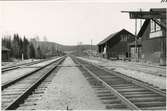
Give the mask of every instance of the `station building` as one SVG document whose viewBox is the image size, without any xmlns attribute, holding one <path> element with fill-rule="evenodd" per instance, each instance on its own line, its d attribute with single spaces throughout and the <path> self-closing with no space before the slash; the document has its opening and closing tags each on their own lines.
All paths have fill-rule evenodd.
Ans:
<svg viewBox="0 0 167 111">
<path fill-rule="evenodd" d="M 128 31 L 124 29 L 123 29 L 119 31 L 110 35 L 106 38 L 97 44 L 98 46 L 98 51 L 101 56 L 108 59 L 130 59 L 131 55 L 131 50 L 129 48 L 129 44 L 135 40 L 135 36 L 133 34 Z"/>
<path fill-rule="evenodd" d="M 139 12 L 141 11 L 135 12 L 129 12 L 131 20 L 132 19 L 145 19 L 145 20 L 137 36 L 138 40 L 137 44 L 138 48 L 139 49 L 141 50 L 137 52 L 140 60 L 143 60 L 147 62 L 156 63 L 160 65 L 166 65 L 166 9 L 160 8 L 161 9 L 157 8 L 159 9 L 150 9 L 150 11 L 146 12 Z M 133 42 L 130 46 L 130 47 L 134 47 L 134 43 Z"/>
</svg>

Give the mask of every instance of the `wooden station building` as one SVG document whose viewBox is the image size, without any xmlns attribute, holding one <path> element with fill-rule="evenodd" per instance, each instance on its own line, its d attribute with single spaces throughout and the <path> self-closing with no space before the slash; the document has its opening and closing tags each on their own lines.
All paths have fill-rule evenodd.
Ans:
<svg viewBox="0 0 167 111">
<path fill-rule="evenodd" d="M 138 40 L 136 41 L 141 41 L 136 45 L 142 50 L 138 52 L 138 55 L 142 55 L 138 57 L 140 58 L 139 59 L 149 62 L 153 63 L 157 63 L 161 65 L 166 65 L 166 9 L 164 8 L 157 8 L 155 9 L 150 9 L 150 11 L 146 12 L 137 11 L 133 12 L 129 12 L 130 18 L 133 19 L 145 19 L 145 20 L 137 36 Z M 135 44 L 131 44 L 131 47 L 135 46 L 133 45 Z"/>
<path fill-rule="evenodd" d="M 130 55 L 129 43 L 133 42 L 135 40 L 135 36 L 131 33 L 124 29 L 123 29 L 119 31 L 110 35 L 106 38 L 97 44 L 98 46 L 98 51 L 100 54 L 102 56 L 108 59 L 126 59 L 130 58 L 131 54 Z"/>
</svg>

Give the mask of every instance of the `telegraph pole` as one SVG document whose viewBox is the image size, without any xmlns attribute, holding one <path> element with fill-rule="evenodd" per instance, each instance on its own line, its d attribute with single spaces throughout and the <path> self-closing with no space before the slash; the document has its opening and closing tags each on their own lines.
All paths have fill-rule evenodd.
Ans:
<svg viewBox="0 0 167 111">
<path fill-rule="evenodd" d="M 138 61 L 138 57 L 137 44 L 137 19 L 135 19 L 135 55 L 136 63 Z"/>
<path fill-rule="evenodd" d="M 140 19 L 140 29 L 142 26 L 142 19 Z M 140 12 L 142 12 L 142 9 L 140 7 Z"/>
<path fill-rule="evenodd" d="M 92 46 L 92 38 L 91 41 L 91 57 L 93 55 Z"/>
</svg>

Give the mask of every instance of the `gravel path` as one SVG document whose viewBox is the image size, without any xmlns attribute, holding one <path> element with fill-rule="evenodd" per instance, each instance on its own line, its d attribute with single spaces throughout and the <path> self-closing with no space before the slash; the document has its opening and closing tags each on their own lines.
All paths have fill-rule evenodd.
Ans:
<svg viewBox="0 0 167 111">
<path fill-rule="evenodd" d="M 138 79 L 142 81 L 147 82 L 162 89 L 166 89 L 166 77 L 157 76 L 156 74 L 159 72 L 157 69 L 151 68 L 147 68 L 132 66 L 131 64 L 131 66 L 127 64 L 127 65 L 124 63 L 114 61 L 94 60 L 86 58 L 78 57 L 81 59 L 95 64 L 106 67 L 107 68 L 113 70 L 117 72 L 119 72 L 128 76 L 130 76 L 134 78 Z M 154 71 L 155 75 L 149 74 L 149 70 L 150 70 Z M 148 73 L 142 71 L 146 71 L 147 69 L 148 71 L 147 70 Z M 164 74 L 166 74 L 165 72 Z"/>
<path fill-rule="evenodd" d="M 68 56 L 62 65 L 66 67 L 61 67 L 52 82 L 48 87 L 48 88 L 43 96 L 42 100 L 37 104 L 37 109 L 48 110 L 64 110 L 68 109 L 77 110 L 85 110 L 89 109 L 90 110 L 105 109 L 105 107 L 95 95 L 95 93 L 94 91 L 89 84 L 82 74 L 80 70 L 76 67 L 75 68 L 75 64 Z M 71 66 L 72 67 L 67 67 L 67 66 Z"/>
</svg>

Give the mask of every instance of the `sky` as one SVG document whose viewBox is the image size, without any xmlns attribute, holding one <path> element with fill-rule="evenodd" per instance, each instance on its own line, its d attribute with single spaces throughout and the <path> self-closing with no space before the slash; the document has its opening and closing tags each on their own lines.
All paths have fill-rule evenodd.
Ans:
<svg viewBox="0 0 167 111">
<path fill-rule="evenodd" d="M 134 34 L 135 30 L 135 20 L 129 18 L 129 13 L 121 13 L 121 11 L 128 10 L 139 11 L 140 8 L 144 11 L 150 10 L 148 9 L 153 8 L 166 7 L 160 3 L 123 3 L 101 2 L 81 2 L 75 1 L 71 2 L 49 1 L 35 1 L 37 2 L 29 1 L 8 1 L 6 2 L 0 2 L 0 30 L 1 36 L 7 35 L 11 35 L 14 33 L 18 33 L 21 37 L 25 36 L 30 39 L 38 36 L 41 41 L 44 37 L 47 38 L 47 41 L 54 42 L 65 45 L 77 45 L 80 41 L 84 44 L 90 44 L 92 39 L 94 45 L 96 44 L 111 34 L 120 30 L 124 28 Z M 140 27 L 139 21 L 138 19 L 138 31 Z"/>
</svg>

